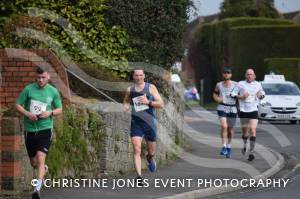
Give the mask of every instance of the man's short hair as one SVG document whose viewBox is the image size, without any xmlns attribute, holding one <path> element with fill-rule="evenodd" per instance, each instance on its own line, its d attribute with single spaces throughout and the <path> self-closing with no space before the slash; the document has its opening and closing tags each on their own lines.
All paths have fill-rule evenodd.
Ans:
<svg viewBox="0 0 300 199">
<path fill-rule="evenodd" d="M 36 70 L 37 73 L 39 74 L 43 74 L 45 72 L 49 72 L 49 67 L 47 66 L 38 66 Z"/>
<path fill-rule="evenodd" d="M 141 67 L 136 67 L 132 69 L 130 73 L 130 79 L 133 80 L 133 77 L 135 70 L 142 70 L 143 72 L 144 73 L 145 73 L 143 68 Z"/>
</svg>

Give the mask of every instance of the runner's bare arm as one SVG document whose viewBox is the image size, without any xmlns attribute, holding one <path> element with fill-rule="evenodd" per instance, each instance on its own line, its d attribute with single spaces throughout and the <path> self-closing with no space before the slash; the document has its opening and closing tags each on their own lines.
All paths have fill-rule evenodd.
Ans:
<svg viewBox="0 0 300 199">
<path fill-rule="evenodd" d="M 50 111 L 46 111 L 42 113 L 37 117 L 41 118 L 47 118 L 51 116 L 51 115 L 54 116 L 62 114 L 62 108 L 57 108 L 55 109 L 54 109 Z"/>
<path fill-rule="evenodd" d="M 22 105 L 18 104 L 15 105 L 15 106 L 18 112 L 27 117 L 31 120 L 34 121 L 38 120 L 38 117 L 35 115 L 26 110 L 25 109 Z"/>
<path fill-rule="evenodd" d="M 130 88 L 129 86 L 126 90 L 125 96 L 123 102 L 123 111 L 128 112 L 130 107 Z"/>
<path fill-rule="evenodd" d="M 213 97 L 214 101 L 218 103 L 222 103 L 223 101 L 223 100 L 219 95 L 219 90 L 217 85 L 213 93 Z"/>
<path fill-rule="evenodd" d="M 249 95 L 249 93 L 244 90 L 241 85 L 238 84 L 234 89 L 235 96 L 239 99 L 243 100 L 247 98 Z"/>
<path fill-rule="evenodd" d="M 164 103 L 156 87 L 157 86 L 155 86 L 151 84 L 150 85 L 150 92 L 153 96 L 154 97 L 154 101 L 150 102 L 150 105 L 155 108 L 163 108 L 164 104 Z"/>
<path fill-rule="evenodd" d="M 52 115 L 54 116 L 62 114 L 62 108 L 57 108 L 52 110 Z"/>
</svg>

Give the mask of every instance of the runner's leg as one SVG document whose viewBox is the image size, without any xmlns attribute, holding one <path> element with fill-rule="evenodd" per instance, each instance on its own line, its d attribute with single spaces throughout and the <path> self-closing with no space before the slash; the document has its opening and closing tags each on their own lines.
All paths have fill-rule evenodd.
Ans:
<svg viewBox="0 0 300 199">
<path fill-rule="evenodd" d="M 147 145 L 147 149 L 148 155 L 154 156 L 156 152 L 156 142 L 154 141 L 146 140 Z"/>
<path fill-rule="evenodd" d="M 37 167 L 37 178 L 38 182 L 37 186 L 36 186 L 34 191 L 37 192 L 39 192 L 41 189 L 45 174 L 45 163 L 46 155 L 45 153 L 41 151 L 37 151 L 35 158 L 36 159 Z"/>
<path fill-rule="evenodd" d="M 225 117 L 220 117 L 221 132 L 219 133 L 221 134 L 222 148 L 220 154 L 221 155 L 226 155 L 227 153 L 227 138 L 228 134 L 227 129 L 228 129 L 227 118 Z"/>
<path fill-rule="evenodd" d="M 246 153 L 247 147 L 247 142 L 249 135 L 249 123 L 248 125 L 249 119 L 247 118 L 241 118 L 242 132 L 243 145 L 242 154 L 244 155 Z"/>
<path fill-rule="evenodd" d="M 231 148 L 229 147 L 231 147 L 231 142 L 234 135 L 234 128 L 232 127 L 228 127 L 227 132 L 228 130 L 228 142 L 227 147 Z"/>
<path fill-rule="evenodd" d="M 226 147 L 228 141 L 227 140 L 228 134 L 227 130 L 228 130 L 227 118 L 226 117 L 222 117 L 220 118 L 221 132 L 221 139 L 223 147 Z"/>
<path fill-rule="evenodd" d="M 250 140 L 250 151 L 254 151 L 255 144 L 256 138 L 256 127 L 257 129 L 258 120 L 256 119 L 250 119 L 249 123 L 251 135 Z"/>
<path fill-rule="evenodd" d="M 133 136 L 132 138 L 131 136 L 131 141 L 133 145 L 134 160 L 134 164 L 136 172 L 138 176 L 141 176 L 141 151 L 142 137 L 138 136 Z"/>
</svg>

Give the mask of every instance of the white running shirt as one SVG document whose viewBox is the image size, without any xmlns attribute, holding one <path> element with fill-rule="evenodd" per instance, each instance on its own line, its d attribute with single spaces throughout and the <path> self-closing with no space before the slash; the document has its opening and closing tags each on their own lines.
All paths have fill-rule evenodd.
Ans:
<svg viewBox="0 0 300 199">
<path fill-rule="evenodd" d="M 230 105 L 234 105 L 236 104 L 236 100 L 230 96 L 230 95 L 233 90 L 237 85 L 237 82 L 233 81 L 231 81 L 231 84 L 227 87 L 224 86 L 224 82 L 223 81 L 218 83 L 217 82 L 216 89 L 219 93 L 219 96 L 223 99 L 223 103 L 224 104 L 220 104 L 217 106 L 217 110 L 222 111 L 223 111 L 226 113 L 237 113 L 237 109 L 236 106 L 229 106 L 223 105 L 226 104 Z"/>
<path fill-rule="evenodd" d="M 234 89 L 231 95 L 234 96 L 238 95 L 238 94 L 242 95 L 246 92 L 250 93 L 249 94 L 249 96 L 245 99 L 238 99 L 239 103 L 240 111 L 245 112 L 249 112 L 258 111 L 258 104 L 260 100 L 259 98 L 258 100 L 257 93 L 260 92 L 261 92 L 262 95 L 265 95 L 265 93 L 260 83 L 256 81 L 249 83 L 248 82 L 244 80 L 245 81 L 240 81 Z"/>
</svg>

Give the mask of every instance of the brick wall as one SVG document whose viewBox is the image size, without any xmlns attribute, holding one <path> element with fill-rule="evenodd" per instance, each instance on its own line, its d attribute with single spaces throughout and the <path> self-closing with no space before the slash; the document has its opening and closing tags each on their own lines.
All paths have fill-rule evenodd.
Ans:
<svg viewBox="0 0 300 199">
<path fill-rule="evenodd" d="M 67 75 L 63 65 L 60 61 L 51 50 L 47 49 L 0 49 L 0 69 L 1 73 L 0 78 L 0 102 L 1 106 L 9 106 L 15 103 L 16 98 L 25 86 L 30 83 L 35 82 L 36 68 L 39 66 L 49 65 L 50 69 L 51 83 L 58 88 L 61 93 L 63 99 L 66 104 L 70 96 L 69 85 Z"/>
<path fill-rule="evenodd" d="M 20 128 L 20 123 L 19 118 L 15 117 L 3 117 L 1 121 L 1 129 L 2 129 L 0 138 L 1 142 L 1 153 L 0 176 L 1 192 L 4 194 L 13 195 L 21 193 L 23 190 L 27 190 L 30 184 L 32 177 L 32 170 L 26 153 L 24 141 L 22 132 Z"/>
</svg>

